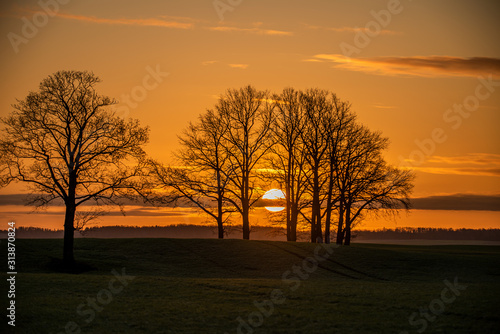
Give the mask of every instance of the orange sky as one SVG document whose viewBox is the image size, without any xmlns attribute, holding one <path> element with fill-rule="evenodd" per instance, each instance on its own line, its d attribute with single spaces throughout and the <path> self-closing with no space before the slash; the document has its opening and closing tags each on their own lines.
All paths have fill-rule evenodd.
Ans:
<svg viewBox="0 0 500 334">
<path fill-rule="evenodd" d="M 350 101 L 362 122 L 374 130 L 381 130 L 392 142 L 386 158 L 397 165 L 403 159 L 415 159 L 404 163 L 417 171 L 415 197 L 461 193 L 494 195 L 500 193 L 500 52 L 500 3 L 496 1 L 350 1 L 340 0 L 292 1 L 229 0 L 211 1 L 88 1 L 47 0 L 43 1 L 17 1 L 12 5 L 0 4 L 2 78 L 0 85 L 0 116 L 7 116 L 16 98 L 23 99 L 30 90 L 36 90 L 40 81 L 58 69 L 91 70 L 102 78 L 99 91 L 122 101 L 119 111 L 151 127 L 151 139 L 146 151 L 154 157 L 167 162 L 177 145 L 176 135 L 192 120 L 216 102 L 216 97 L 226 89 L 251 84 L 260 89 L 279 91 L 288 85 L 300 89 L 318 87 L 336 92 L 340 98 Z M 22 191 L 19 186 L 0 190 L 2 194 Z M 49 3 L 44 10 L 39 3 Z"/>
</svg>

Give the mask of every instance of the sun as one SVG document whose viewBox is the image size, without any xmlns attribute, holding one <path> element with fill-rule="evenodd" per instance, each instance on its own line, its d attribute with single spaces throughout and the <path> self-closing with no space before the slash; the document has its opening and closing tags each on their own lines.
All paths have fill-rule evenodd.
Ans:
<svg viewBox="0 0 500 334">
<path fill-rule="evenodd" d="M 262 197 L 263 199 L 270 200 L 278 200 L 285 199 L 285 195 L 283 191 L 279 189 L 271 189 L 266 192 Z M 266 206 L 265 209 L 272 212 L 279 212 L 285 209 L 283 206 Z"/>
<path fill-rule="evenodd" d="M 272 190 L 268 190 L 262 197 L 264 199 L 272 199 L 270 200 L 279 199 L 285 199 L 285 195 L 283 191 L 279 189 L 270 189 Z"/>
</svg>

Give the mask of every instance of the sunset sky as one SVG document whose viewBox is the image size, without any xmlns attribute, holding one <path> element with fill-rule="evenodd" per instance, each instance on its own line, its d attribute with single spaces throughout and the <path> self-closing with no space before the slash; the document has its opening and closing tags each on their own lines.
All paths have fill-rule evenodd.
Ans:
<svg viewBox="0 0 500 334">
<path fill-rule="evenodd" d="M 453 199 L 457 194 L 480 195 L 493 199 L 500 196 L 500 1 L 414 0 L 391 1 L 299 0 L 265 1 L 261 0 L 115 1 L 42 0 L 38 1 L 14 1 L 0 5 L 2 78 L 0 85 L 0 116 L 5 117 L 12 111 L 11 104 L 37 89 L 41 80 L 59 70 L 91 70 L 103 80 L 98 91 L 122 101 L 117 110 L 127 116 L 137 118 L 152 129 L 147 152 L 155 158 L 168 162 L 177 146 L 177 136 L 187 124 L 216 102 L 217 97 L 227 89 L 250 84 L 257 88 L 278 92 L 289 86 L 299 89 L 316 87 L 333 91 L 342 99 L 350 101 L 361 122 L 389 137 L 391 144 L 386 156 L 390 163 L 417 170 L 414 197 L 440 196 Z M 23 187 L 16 185 L 0 190 L 0 195 L 24 192 Z M 500 228 L 499 212 L 490 214 L 487 225 Z"/>
</svg>

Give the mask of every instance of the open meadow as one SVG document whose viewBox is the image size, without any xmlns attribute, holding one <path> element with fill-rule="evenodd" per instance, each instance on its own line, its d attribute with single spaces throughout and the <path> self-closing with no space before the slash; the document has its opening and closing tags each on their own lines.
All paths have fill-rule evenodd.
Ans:
<svg viewBox="0 0 500 334">
<path fill-rule="evenodd" d="M 76 239 L 75 256 L 78 262 L 75 273 L 60 273 L 62 239 L 45 240 L 17 240 L 16 333 L 348 333 L 495 333 L 500 322 L 497 303 L 500 298 L 500 246 L 412 246 L 367 244 L 338 247 L 331 245 L 261 241 L 194 239 Z"/>
</svg>

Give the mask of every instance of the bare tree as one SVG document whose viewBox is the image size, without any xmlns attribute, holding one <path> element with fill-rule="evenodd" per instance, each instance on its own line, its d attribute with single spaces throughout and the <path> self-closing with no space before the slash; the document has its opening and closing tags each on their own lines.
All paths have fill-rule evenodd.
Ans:
<svg viewBox="0 0 500 334">
<path fill-rule="evenodd" d="M 327 195 L 324 190 L 328 180 L 328 150 L 330 145 L 331 125 L 331 117 L 333 110 L 335 96 L 324 90 L 314 89 L 310 89 L 301 94 L 301 103 L 304 109 L 304 121 L 307 125 L 302 132 L 301 136 L 305 149 L 306 167 L 310 172 L 308 191 L 311 202 L 311 218 L 307 220 L 311 223 L 311 242 L 319 242 L 323 241 L 322 230 L 322 220 L 323 214 L 322 207 L 326 199 Z"/>
<path fill-rule="evenodd" d="M 338 146 L 334 162 L 337 185 L 339 193 L 339 220 L 337 230 L 337 244 L 350 245 L 351 229 L 356 220 L 362 217 L 362 213 L 368 210 L 375 212 L 382 209 L 391 212 L 401 208 L 409 209 L 409 197 L 413 186 L 412 182 L 414 177 L 410 171 L 403 171 L 388 165 L 383 158 L 382 154 L 388 145 L 388 139 L 383 137 L 377 132 L 372 132 L 367 128 L 358 124 L 353 124 Z"/>
<path fill-rule="evenodd" d="M 95 92 L 95 85 L 100 82 L 99 78 L 90 72 L 60 71 L 41 81 L 38 92 L 31 92 L 25 99 L 12 106 L 14 110 L 10 116 L 1 120 L 4 126 L 0 147 L 2 159 L 1 176 L 1 185 L 4 186 L 15 180 L 28 183 L 35 194 L 39 194 L 35 201 L 40 205 L 46 205 L 58 198 L 63 199 L 66 209 L 64 224 L 64 241 L 63 258 L 66 265 L 75 262 L 73 253 L 75 213 L 78 207 L 88 201 L 93 201 L 95 205 L 108 204 L 116 204 L 117 195 L 127 194 L 130 189 L 138 190 L 138 184 L 133 179 L 139 175 L 141 165 L 135 163 L 144 157 L 142 146 L 148 142 L 148 129 L 140 126 L 138 120 L 124 120 L 116 116 L 105 108 L 115 103 L 111 98 L 99 95 Z"/>
<path fill-rule="evenodd" d="M 163 202 L 171 203 L 180 200 L 186 199 L 211 217 L 216 221 L 218 229 L 218 238 L 224 238 L 224 223 L 234 209 L 227 200 L 228 177 L 233 177 L 224 137 L 228 129 L 217 113 L 209 109 L 205 114 L 201 115 L 199 120 L 196 124 L 191 123 L 179 138 L 181 149 L 175 153 L 177 167 L 166 167 L 157 162 L 150 161 L 150 169 L 155 183 L 153 187 L 167 190 L 167 195 L 161 193 L 160 197 Z"/>
<path fill-rule="evenodd" d="M 227 175 L 230 185 L 228 189 L 228 199 L 235 207 L 242 217 L 243 239 L 249 239 L 250 233 L 249 212 L 260 196 L 257 185 L 258 178 L 256 169 L 263 156 L 268 152 L 270 145 L 269 136 L 272 117 L 273 103 L 269 100 L 268 93 L 257 90 L 250 86 L 239 89 L 230 89 L 221 96 L 215 108 L 221 116 L 224 125 L 227 129 L 225 136 L 226 147 L 231 167 L 231 175 Z"/>
<path fill-rule="evenodd" d="M 282 93 L 273 97 L 275 105 L 275 110 L 273 116 L 273 122 L 271 126 L 271 140 L 274 144 L 270 149 L 267 161 L 271 170 L 270 178 L 275 181 L 284 188 L 285 198 L 285 213 L 287 241 L 297 241 L 297 226 L 299 218 L 299 212 L 307 205 L 304 200 L 304 196 L 307 190 L 308 180 L 308 171 L 305 167 L 306 161 L 305 147 L 301 137 L 306 125 L 304 122 L 304 109 L 301 103 L 301 92 L 297 91 L 292 88 L 285 88 Z"/>
<path fill-rule="evenodd" d="M 350 103 L 340 100 L 336 95 L 332 95 L 332 113 L 324 118 L 327 123 L 327 135 L 329 143 L 326 158 L 328 161 L 328 182 L 325 184 L 326 198 L 325 210 L 323 214 L 325 217 L 325 226 L 324 239 L 325 243 L 330 243 L 330 237 L 332 221 L 332 215 L 336 209 L 343 210 L 340 208 L 342 201 L 342 194 L 339 182 L 340 171 L 335 168 L 338 167 L 337 160 L 342 158 L 338 154 L 342 152 L 342 146 L 346 141 L 350 130 L 355 121 L 355 114 L 351 111 L 351 107 Z M 339 220 L 338 223 L 341 224 L 343 217 L 338 216 Z"/>
</svg>

